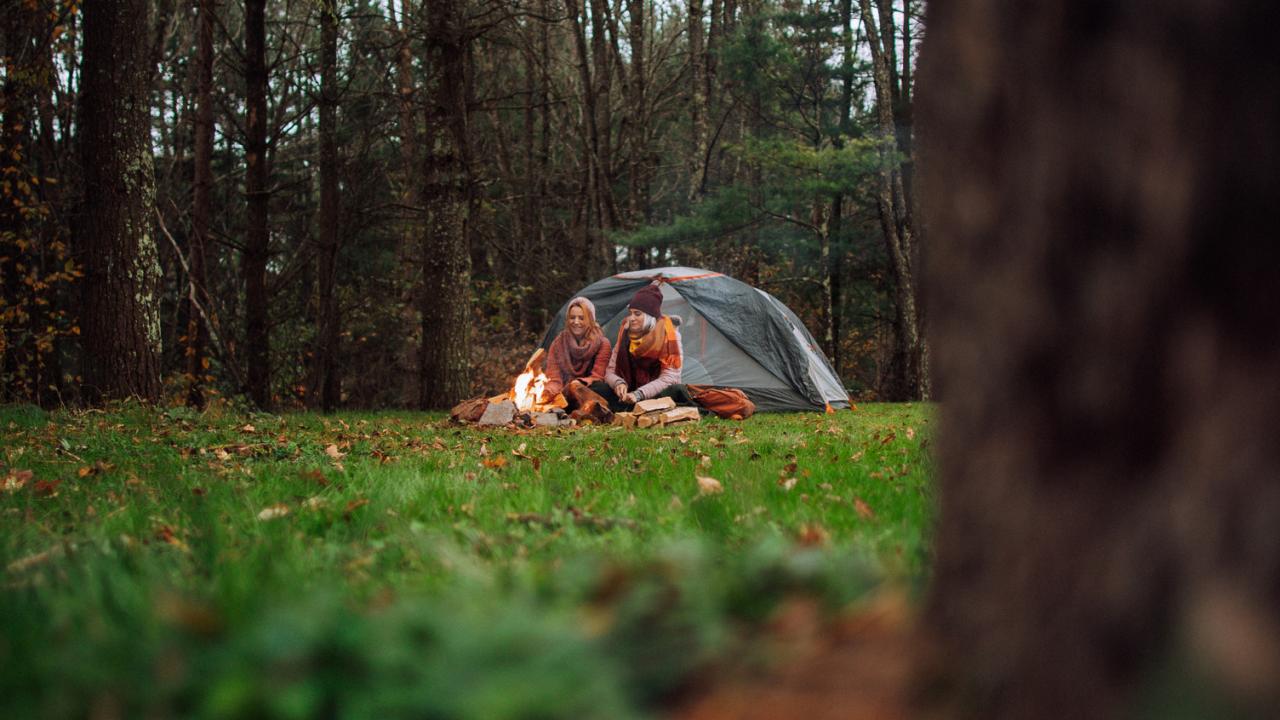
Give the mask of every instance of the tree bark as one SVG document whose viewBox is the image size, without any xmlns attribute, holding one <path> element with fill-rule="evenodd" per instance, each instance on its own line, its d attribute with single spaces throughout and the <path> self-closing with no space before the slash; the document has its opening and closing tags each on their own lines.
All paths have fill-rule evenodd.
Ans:
<svg viewBox="0 0 1280 720">
<path fill-rule="evenodd" d="M 925 625 L 938 644 L 937 685 L 953 716 L 991 718 L 1159 717 L 1175 710 L 1199 717 L 1274 717 L 1280 704 L 1280 450 L 1274 435 L 1280 424 L 1280 246 L 1257 235 L 1280 222 L 1280 57 L 1274 50 L 1275 6 L 1266 2 L 1154 4 L 1133 0 L 1083 6 L 1070 0 L 931 3 L 920 67 L 921 164 L 930 233 L 930 279 L 940 392 L 945 397 L 937 436 L 939 509 Z"/>
<path fill-rule="evenodd" d="M 247 391 L 252 401 L 262 410 L 271 407 L 271 389 L 270 346 L 266 274 L 269 255 L 269 203 L 267 151 L 267 101 L 268 75 L 265 52 L 265 0 L 245 0 L 245 40 L 246 128 L 245 151 L 246 237 L 241 269 L 245 290 L 245 318 L 247 374 Z"/>
<path fill-rule="evenodd" d="M 929 382 L 922 372 L 922 360 L 926 353 L 917 304 L 916 257 L 911 227 L 904 207 L 897 138 L 893 113 L 893 93 L 886 56 L 880 44 L 880 36 L 869 0 L 859 0 L 862 17 L 866 29 L 873 62 L 876 97 L 875 105 L 880 141 L 880 165 L 876 194 L 883 235 L 895 281 L 895 380 L 889 389 L 889 398 L 923 400 L 929 398 Z"/>
<path fill-rule="evenodd" d="M 206 256 L 209 235 L 212 179 L 212 152 L 214 140 L 214 114 L 212 91 L 214 13 L 217 6 L 216 0 L 199 0 L 197 24 L 196 89 L 196 109 L 194 123 L 194 150 L 192 228 L 188 249 L 187 345 L 186 350 L 187 404 L 201 409 L 205 403 L 204 385 L 207 368 L 209 333 L 202 308 L 209 308 Z"/>
<path fill-rule="evenodd" d="M 134 397 L 153 402 L 160 399 L 160 368 L 159 267 L 153 227 L 155 194 L 150 135 L 148 47 L 133 36 L 150 14 L 147 0 L 98 0 L 85 6 L 81 112 L 80 119 L 84 185 L 84 202 L 80 219 L 80 238 L 84 250 L 85 274 L 83 287 L 84 399 L 95 404 L 108 399 Z"/>
<path fill-rule="evenodd" d="M 706 193 L 708 140 L 707 95 L 707 68 L 702 25 L 703 15 L 702 0 L 687 0 L 687 30 L 690 76 L 690 106 L 691 138 L 688 199 L 692 202 L 699 200 Z"/>
<path fill-rule="evenodd" d="M 338 187 L 339 162 L 336 135 L 338 97 L 337 60 L 338 17 L 336 0 L 323 0 L 321 8 L 321 83 L 319 103 L 319 154 L 320 192 L 319 223 L 319 312 L 317 334 L 319 349 L 318 357 L 320 406 L 325 413 L 333 412 L 340 402 L 341 386 L 337 360 L 339 349 L 339 316 L 335 293 L 337 257 L 340 243 L 340 213 Z"/>
<path fill-rule="evenodd" d="M 427 117 L 427 155 L 425 173 L 426 228 L 422 240 L 423 267 L 421 373 L 420 405 L 424 408 L 448 408 L 469 394 L 470 374 L 469 330 L 471 319 L 469 228 L 470 192 L 468 117 L 466 78 L 467 36 L 460 0 L 428 0 L 427 48 L 432 66 L 436 68 Z"/>
</svg>

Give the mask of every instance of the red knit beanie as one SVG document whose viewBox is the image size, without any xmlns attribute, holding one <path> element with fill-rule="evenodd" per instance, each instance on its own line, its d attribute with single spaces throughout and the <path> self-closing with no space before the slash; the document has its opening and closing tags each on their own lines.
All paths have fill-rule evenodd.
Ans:
<svg viewBox="0 0 1280 720">
<path fill-rule="evenodd" d="M 655 318 L 661 317 L 662 294 L 658 284 L 651 284 L 639 289 L 629 304 L 629 308 L 637 309 Z"/>
</svg>

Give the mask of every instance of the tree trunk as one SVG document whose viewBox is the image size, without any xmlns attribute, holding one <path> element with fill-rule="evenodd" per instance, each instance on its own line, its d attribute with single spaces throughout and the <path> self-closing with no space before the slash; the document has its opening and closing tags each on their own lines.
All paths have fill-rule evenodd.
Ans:
<svg viewBox="0 0 1280 720">
<path fill-rule="evenodd" d="M 1280 451 L 1274 432 L 1280 425 L 1280 247 L 1257 234 L 1280 224 L 1280 57 L 1274 49 L 1275 6 L 1271 2 L 1155 4 L 1132 0 L 1085 6 L 1069 0 L 1035 2 L 931 3 L 920 73 L 922 164 L 930 240 L 931 313 L 935 322 L 942 419 L 938 437 L 940 499 L 926 625 L 940 649 L 938 666 L 951 716 L 991 718 L 1274 717 L 1280 702 Z"/>
<path fill-rule="evenodd" d="M 707 71 L 702 24 L 703 14 L 702 0 L 687 0 L 687 30 L 690 74 L 690 99 L 689 109 L 691 117 L 690 179 L 688 198 L 692 203 L 698 200 L 706 193 L 706 181 L 708 145 L 707 90 Z"/>
<path fill-rule="evenodd" d="M 398 283 L 401 327 L 405 329 L 405 339 L 397 363 L 402 385 L 399 392 L 400 403 L 404 406 L 412 406 L 418 403 L 420 396 L 419 350 L 420 342 L 413 342 L 412 336 L 420 332 L 419 297 L 422 269 L 419 254 L 423 229 L 420 205 L 423 195 L 418 114 L 411 42 L 412 34 L 412 19 L 409 0 L 401 0 L 397 33 L 398 128 L 403 180 L 401 199 L 405 218 L 398 250 Z"/>
<path fill-rule="evenodd" d="M 889 399 L 928 399 L 928 383 L 921 371 L 921 364 L 925 351 L 917 304 L 915 257 L 911 226 L 907 220 L 903 202 L 902 186 L 892 102 L 894 95 L 890 81 L 889 69 L 869 0 L 860 0 L 860 6 L 873 61 L 876 108 L 880 139 L 880 166 L 876 194 L 883 235 L 895 282 L 895 380 L 889 391 Z"/>
<path fill-rule="evenodd" d="M 150 134 L 148 48 L 133 37 L 138 25 L 150 15 L 147 0 L 99 0 L 85 7 L 81 116 L 80 121 L 85 196 L 79 232 L 86 262 L 83 288 L 84 398 L 92 404 L 108 399 L 132 397 L 154 402 L 160 398 L 160 368 L 159 267 L 153 227 L 155 196 Z"/>
<path fill-rule="evenodd" d="M 469 171 L 468 116 L 466 78 L 467 37 L 460 0 L 428 0 L 428 57 L 436 70 L 427 113 L 426 208 L 426 226 L 422 241 L 423 267 L 421 373 L 420 405 L 424 408 L 448 408 L 469 394 L 470 374 L 469 328 L 471 321 L 469 222 L 471 183 Z"/>
<path fill-rule="evenodd" d="M 269 203 L 267 151 L 267 100 L 268 78 L 265 51 L 265 0 L 245 0 L 245 40 L 246 126 L 245 154 L 246 160 L 245 189 L 247 206 L 245 248 L 242 259 L 241 268 L 245 291 L 247 390 L 252 401 L 262 410 L 271 407 L 271 381 L 266 267 L 269 256 Z"/>
<path fill-rule="evenodd" d="M 194 135 L 194 163 L 192 229 L 188 250 L 188 273 L 186 373 L 188 383 L 187 404 L 201 409 L 205 403 L 204 381 L 207 370 L 209 332 L 202 308 L 211 309 L 208 302 L 206 252 L 209 234 L 212 178 L 212 151 L 214 139 L 214 118 L 212 88 L 214 15 L 216 11 L 216 0 L 200 0 L 198 5 L 196 75 L 196 105 Z"/>
<path fill-rule="evenodd" d="M 338 186 L 339 161 L 336 137 L 336 120 L 338 100 L 337 57 L 338 18 L 336 0 L 323 0 L 321 8 L 321 85 L 319 103 L 319 172 L 320 176 L 319 239 L 319 312 L 317 334 L 319 349 L 318 357 L 320 406 L 325 413 L 332 412 L 340 402 L 341 388 L 337 359 L 339 348 L 339 318 L 335 293 L 337 256 L 340 242 L 340 220 Z"/>
</svg>

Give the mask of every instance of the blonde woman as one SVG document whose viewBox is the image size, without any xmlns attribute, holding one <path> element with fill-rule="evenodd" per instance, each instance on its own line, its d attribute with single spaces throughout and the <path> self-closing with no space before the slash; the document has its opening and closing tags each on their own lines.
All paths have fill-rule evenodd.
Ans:
<svg viewBox="0 0 1280 720">
<path fill-rule="evenodd" d="M 604 335 L 597 321 L 593 303 L 585 297 L 575 297 L 568 305 L 565 328 L 550 345 L 545 372 L 547 376 L 543 397 L 548 401 L 563 392 L 570 410 L 579 418 L 590 414 L 597 422 L 609 422 L 612 418 L 606 400 L 597 394 L 600 390 L 608 390 L 603 381 L 611 353 L 611 343 Z"/>
</svg>

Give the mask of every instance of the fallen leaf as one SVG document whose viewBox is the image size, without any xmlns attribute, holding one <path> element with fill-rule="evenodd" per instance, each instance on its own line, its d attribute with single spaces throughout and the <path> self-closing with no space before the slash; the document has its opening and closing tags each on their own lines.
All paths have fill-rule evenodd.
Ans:
<svg viewBox="0 0 1280 720">
<path fill-rule="evenodd" d="M 345 453 L 341 452 L 335 444 L 331 444 L 326 447 L 324 452 L 331 458 L 336 461 L 342 459 L 345 455 Z"/>
<path fill-rule="evenodd" d="M 863 451 L 859 451 L 850 457 L 850 460 L 855 462 L 861 460 L 864 454 Z"/>
<path fill-rule="evenodd" d="M 34 473 L 30 470 L 11 470 L 0 482 L 0 489 L 9 492 L 14 492 L 22 488 L 29 481 L 33 478 Z"/>
<path fill-rule="evenodd" d="M 703 455 L 700 459 L 700 463 L 701 467 L 705 468 L 709 468 L 712 464 L 712 460 L 709 456 Z"/>
<path fill-rule="evenodd" d="M 215 448 L 214 451 L 215 456 L 218 460 L 223 461 L 230 459 L 231 455 L 221 448 Z"/>
<path fill-rule="evenodd" d="M 722 493 L 724 489 L 721 483 L 717 480 L 713 478 L 704 476 L 695 476 L 698 485 L 699 495 L 706 495 Z"/>
<path fill-rule="evenodd" d="M 314 482 L 324 487 L 329 485 L 329 481 L 325 477 L 321 471 L 316 469 L 311 470 L 300 473 L 302 479 Z"/>
<path fill-rule="evenodd" d="M 504 456 L 498 456 L 491 458 L 482 459 L 482 466 L 493 469 L 500 469 L 506 466 L 507 462 L 507 458 Z"/>
<path fill-rule="evenodd" d="M 668 510 L 677 510 L 683 507 L 682 501 L 676 496 L 672 495 L 671 499 L 668 505 Z"/>
<path fill-rule="evenodd" d="M 875 516 L 874 512 L 868 504 L 860 498 L 854 498 L 854 504 L 855 508 L 860 517 L 864 519 L 873 519 Z"/>
<path fill-rule="evenodd" d="M 908 427 L 905 432 L 907 439 L 914 439 L 916 433 L 913 427 Z"/>
<path fill-rule="evenodd" d="M 344 513 L 350 513 L 359 508 L 369 504 L 370 500 L 366 498 L 358 498 L 348 502 L 344 509 Z"/>
<path fill-rule="evenodd" d="M 184 552 L 190 552 L 190 549 L 184 541 L 178 537 L 172 527 L 168 525 L 161 525 L 157 530 L 155 538 L 160 541 L 176 547 Z"/>
<path fill-rule="evenodd" d="M 11 562 L 7 566 L 8 572 L 15 573 L 19 573 L 36 566 L 43 564 L 52 558 L 52 551 L 46 551 L 27 556 Z"/>
<path fill-rule="evenodd" d="M 796 485 L 798 480 L 794 477 L 790 477 L 788 478 L 780 478 L 778 481 L 778 485 L 785 491 L 791 491 Z"/>
<path fill-rule="evenodd" d="M 57 494 L 56 490 L 63 480 L 56 479 L 51 481 L 36 480 L 33 485 L 33 489 L 37 495 L 48 497 L 55 497 Z"/>
<path fill-rule="evenodd" d="M 829 533 L 821 525 L 815 524 L 804 524 L 797 533 L 797 539 L 800 544 L 806 546 L 823 546 L 827 544 L 829 539 Z"/>
<path fill-rule="evenodd" d="M 258 513 L 257 518 L 261 521 L 267 521 L 283 517 L 289 514 L 289 508 L 283 504 L 275 504 L 265 508 Z"/>
<path fill-rule="evenodd" d="M 794 461 L 786 465 L 780 472 L 780 476 L 790 476 L 795 474 L 797 469 L 797 465 Z"/>
<path fill-rule="evenodd" d="M 256 428 L 251 424 L 247 424 L 240 428 L 241 432 L 252 433 L 256 432 Z"/>
<path fill-rule="evenodd" d="M 318 496 L 313 496 L 303 502 L 303 507 L 309 510 L 317 510 L 321 509 L 327 505 L 327 501 L 325 498 Z"/>
</svg>

